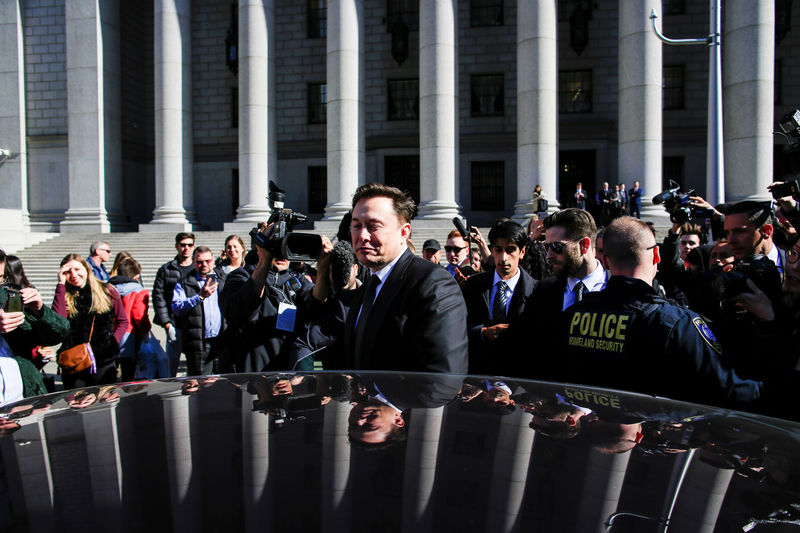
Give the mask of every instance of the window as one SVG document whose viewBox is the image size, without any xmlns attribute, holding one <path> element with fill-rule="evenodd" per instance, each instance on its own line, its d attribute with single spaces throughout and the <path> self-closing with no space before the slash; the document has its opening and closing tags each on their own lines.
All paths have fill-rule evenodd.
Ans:
<svg viewBox="0 0 800 533">
<path fill-rule="evenodd" d="M 410 31 L 415 31 L 419 29 L 419 4 L 418 0 L 387 0 L 387 32 L 391 32 L 393 26 L 398 20 L 402 20 Z"/>
<path fill-rule="evenodd" d="M 685 14 L 685 0 L 662 0 L 662 13 L 666 15 Z"/>
<path fill-rule="evenodd" d="M 420 201 L 420 163 L 418 155 L 404 155 L 400 156 L 385 156 L 384 161 L 384 183 L 396 187 L 409 194 L 418 206 Z"/>
<path fill-rule="evenodd" d="M 307 5 L 307 12 L 308 38 L 325 38 L 327 34 L 327 15 L 326 0 L 308 0 Z"/>
<path fill-rule="evenodd" d="M 684 184 L 684 156 L 671 156 L 662 158 L 662 190 L 670 189 L 670 180 L 676 182 L 682 189 Z"/>
<path fill-rule="evenodd" d="M 495 75 L 475 75 L 471 76 L 471 112 L 472 116 L 500 116 L 504 114 L 504 79 L 502 74 Z"/>
<path fill-rule="evenodd" d="M 684 68 L 681 64 L 677 66 L 663 66 L 662 93 L 662 105 L 663 109 L 684 109 Z"/>
<path fill-rule="evenodd" d="M 559 22 L 568 22 L 574 13 L 582 9 L 587 11 L 588 20 L 591 20 L 593 15 L 593 6 L 594 2 L 587 0 L 573 0 L 569 1 L 561 0 L 557 2 L 557 18 Z"/>
<path fill-rule="evenodd" d="M 238 128 L 238 88 L 235 87 L 231 89 L 231 128 Z"/>
<path fill-rule="evenodd" d="M 592 70 L 581 70 L 579 71 L 563 71 L 559 72 L 559 113 L 587 113 L 592 111 Z"/>
<path fill-rule="evenodd" d="M 495 211 L 504 209 L 504 161 L 490 161 L 488 162 L 472 162 L 471 167 L 471 188 L 472 210 L 477 211 Z"/>
<path fill-rule="evenodd" d="M 493 26 L 499 26 L 503 25 L 503 0 L 471 0 L 470 5 L 470 24 L 472 27 Z"/>
<path fill-rule="evenodd" d="M 408 79 L 404 80 L 388 80 L 388 120 L 398 120 L 419 119 L 419 84 L 418 79 Z"/>
<path fill-rule="evenodd" d="M 327 87 L 326 84 L 317 84 L 308 84 L 308 122 L 311 124 L 326 124 Z"/>
<path fill-rule="evenodd" d="M 323 213 L 327 203 L 327 167 L 323 166 L 310 166 L 308 169 L 308 213 Z"/>
</svg>

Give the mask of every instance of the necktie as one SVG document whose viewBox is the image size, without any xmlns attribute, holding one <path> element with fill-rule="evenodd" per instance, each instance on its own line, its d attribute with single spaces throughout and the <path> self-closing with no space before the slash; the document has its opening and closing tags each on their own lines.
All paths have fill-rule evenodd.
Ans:
<svg viewBox="0 0 800 533">
<path fill-rule="evenodd" d="M 356 346 L 360 346 L 362 337 L 366 328 L 367 318 L 375 299 L 376 294 L 380 281 L 377 275 L 371 275 L 366 283 L 364 296 L 362 302 L 361 311 L 357 322 L 355 340 L 356 338 Z"/>
<path fill-rule="evenodd" d="M 504 281 L 498 281 L 496 285 L 496 290 L 492 308 L 493 314 L 493 324 L 506 323 L 506 291 L 508 287 Z"/>
<path fill-rule="evenodd" d="M 575 297 L 575 301 L 576 303 L 582 301 L 584 291 L 586 290 L 586 286 L 584 285 L 582 281 L 578 281 L 578 283 L 574 286 L 573 290 Z"/>
</svg>

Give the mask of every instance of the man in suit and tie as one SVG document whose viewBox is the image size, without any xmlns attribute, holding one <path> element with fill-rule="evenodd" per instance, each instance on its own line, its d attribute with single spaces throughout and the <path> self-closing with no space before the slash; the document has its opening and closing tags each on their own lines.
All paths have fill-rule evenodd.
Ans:
<svg viewBox="0 0 800 533">
<path fill-rule="evenodd" d="M 377 183 L 369 183 L 359 187 L 354 194 L 351 228 L 353 247 L 359 261 L 370 269 L 372 274 L 360 289 L 348 313 L 344 333 L 345 358 L 344 367 L 350 369 L 441 372 L 458 374 L 467 372 L 467 355 L 466 306 L 457 282 L 446 270 L 413 254 L 406 245 L 414 208 L 413 200 L 397 188 Z"/>
<path fill-rule="evenodd" d="M 585 292 L 595 292 L 605 289 L 608 274 L 595 255 L 594 239 L 597 231 L 594 219 L 588 211 L 575 208 L 569 208 L 552 214 L 543 220 L 547 261 L 555 274 L 538 282 L 531 299 L 536 304 L 527 306 L 523 316 L 512 324 L 514 345 L 521 346 L 531 341 L 523 336 L 532 331 L 544 332 L 537 342 L 537 348 L 545 353 L 552 353 L 549 332 L 554 331 L 561 313 L 577 301 L 581 301 Z M 536 368 L 529 368 L 523 377 L 538 379 L 548 377 L 542 361 L 537 359 Z M 526 365 L 534 364 L 533 359 L 527 358 Z"/>
<path fill-rule="evenodd" d="M 508 341 L 509 321 L 518 317 L 523 313 L 537 282 L 518 265 L 525 255 L 526 233 L 521 225 L 509 219 L 499 219 L 489 231 L 490 248 L 495 266 L 494 271 L 480 273 L 468 278 L 464 290 L 468 314 L 467 323 L 469 336 L 470 374 L 514 375 L 519 368 L 516 364 L 517 353 Z"/>
</svg>

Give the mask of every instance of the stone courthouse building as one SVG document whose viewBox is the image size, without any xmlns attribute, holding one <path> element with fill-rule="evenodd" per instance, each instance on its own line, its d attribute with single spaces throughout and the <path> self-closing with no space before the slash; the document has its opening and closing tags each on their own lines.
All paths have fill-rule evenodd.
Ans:
<svg viewBox="0 0 800 533">
<path fill-rule="evenodd" d="M 552 206 L 568 200 L 578 181 L 593 195 L 603 182 L 642 183 L 647 197 L 659 192 L 668 177 L 703 194 L 706 189 L 706 139 L 709 52 L 707 46 L 667 46 L 654 35 L 648 15 L 656 8 L 659 28 L 670 38 L 706 37 L 709 32 L 709 2 L 661 0 L 128 0 L 0 0 L 0 217 L 3 235 L 52 232 L 238 228 L 267 217 L 267 179 L 273 179 L 288 192 L 287 206 L 333 224 L 347 211 L 354 188 L 366 181 L 382 181 L 408 189 L 420 203 L 416 223 L 437 225 L 459 214 L 480 225 L 507 213 L 522 221 L 531 213 L 530 191 L 540 183 Z M 800 104 L 800 7 L 788 0 L 725 0 L 722 15 L 723 102 L 726 200 L 766 196 L 765 185 L 794 168 L 773 123 Z"/>
</svg>

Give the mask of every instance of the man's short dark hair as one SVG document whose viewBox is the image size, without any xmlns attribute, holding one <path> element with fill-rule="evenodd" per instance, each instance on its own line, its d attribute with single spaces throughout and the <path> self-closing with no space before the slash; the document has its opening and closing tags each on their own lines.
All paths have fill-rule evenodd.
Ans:
<svg viewBox="0 0 800 533">
<path fill-rule="evenodd" d="M 4 250 L 0 249 L 0 261 L 4 261 L 6 257 L 6 252 L 5 254 Z"/>
<path fill-rule="evenodd" d="M 555 227 L 562 227 L 565 231 L 565 238 L 573 241 L 584 238 L 590 238 L 593 243 L 598 229 L 591 214 L 586 210 L 575 208 L 568 208 L 557 212 L 546 217 L 543 221 L 543 225 L 546 230 Z"/>
<path fill-rule="evenodd" d="M 759 228 L 770 222 L 771 211 L 767 203 L 750 200 L 735 203 L 727 208 L 726 215 L 745 214 L 747 219 L 746 224 Z"/>
<path fill-rule="evenodd" d="M 494 245 L 497 239 L 505 239 L 517 245 L 520 249 L 524 248 L 527 242 L 527 235 L 523 226 L 516 222 L 508 218 L 503 218 L 496 221 L 489 231 L 488 237 L 490 245 Z"/>
<path fill-rule="evenodd" d="M 191 232 L 179 232 L 175 237 L 175 243 L 177 244 L 181 242 L 182 240 L 187 238 L 191 239 L 194 244 L 195 240 L 195 234 Z"/>
<path fill-rule="evenodd" d="M 696 235 L 702 238 L 703 234 L 702 228 L 698 225 L 690 222 L 685 222 L 681 227 L 681 235 Z"/>
<path fill-rule="evenodd" d="M 409 223 L 414 215 L 415 205 L 414 200 L 406 193 L 395 187 L 388 185 L 374 182 L 362 185 L 358 187 L 353 197 L 352 205 L 353 209 L 361 199 L 377 197 L 386 197 L 392 200 L 394 212 L 402 223 Z"/>
<path fill-rule="evenodd" d="M 209 247 L 205 246 L 198 246 L 194 248 L 193 254 L 193 258 L 202 253 L 213 253 Z"/>
<path fill-rule="evenodd" d="M 121 261 L 117 267 L 117 271 L 118 275 L 132 279 L 141 274 L 141 267 L 139 263 L 135 259 L 131 258 L 127 258 Z"/>
<path fill-rule="evenodd" d="M 636 267 L 642 262 L 642 252 L 649 247 L 654 238 L 650 229 L 647 224 L 636 218 L 627 216 L 615 219 L 606 229 L 603 240 L 603 252 L 607 260 L 615 267 Z"/>
</svg>

